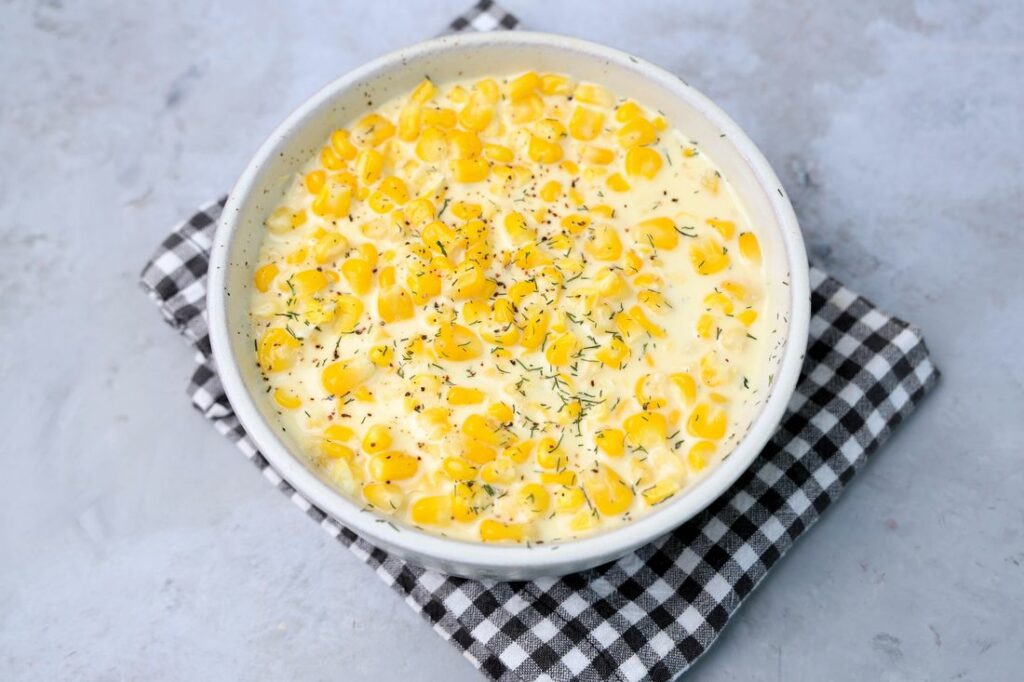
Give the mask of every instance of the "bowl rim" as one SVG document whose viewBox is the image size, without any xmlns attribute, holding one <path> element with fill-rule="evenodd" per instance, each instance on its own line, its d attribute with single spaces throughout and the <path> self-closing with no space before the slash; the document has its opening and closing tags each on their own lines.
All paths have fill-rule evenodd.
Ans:
<svg viewBox="0 0 1024 682">
<path fill-rule="evenodd" d="M 442 36 L 383 55 L 331 81 L 287 116 L 257 150 L 231 191 L 218 223 L 210 257 L 207 299 L 210 341 L 221 383 L 241 425 L 276 471 L 299 493 L 338 522 L 372 543 L 390 549 L 423 566 L 458 568 L 461 575 L 526 572 L 530 575 L 555 575 L 596 565 L 619 557 L 662 536 L 692 518 L 723 494 L 749 467 L 775 431 L 793 394 L 806 348 L 810 310 L 809 272 L 804 244 L 795 213 L 768 161 L 740 127 L 706 96 L 675 75 L 643 59 L 597 43 L 554 34 L 519 31 L 496 31 Z M 783 352 L 763 408 L 731 452 L 705 478 L 670 505 L 610 530 L 567 542 L 526 546 L 480 543 L 444 537 L 406 526 L 400 528 L 375 514 L 363 513 L 360 506 L 319 479 L 279 438 L 261 414 L 247 388 L 231 348 L 226 309 L 229 247 L 235 236 L 240 208 L 254 193 L 256 177 L 264 163 L 278 152 L 278 146 L 337 93 L 373 75 L 404 68 L 407 63 L 440 51 L 469 49 L 494 43 L 526 47 L 533 45 L 552 46 L 642 72 L 644 77 L 681 98 L 724 133 L 748 165 L 765 194 L 780 228 L 789 271 L 790 314 Z"/>
</svg>

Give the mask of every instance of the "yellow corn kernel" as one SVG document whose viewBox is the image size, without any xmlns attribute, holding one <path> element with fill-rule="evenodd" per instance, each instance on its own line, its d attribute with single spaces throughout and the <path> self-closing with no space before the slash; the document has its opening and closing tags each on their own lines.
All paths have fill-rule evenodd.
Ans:
<svg viewBox="0 0 1024 682">
<path fill-rule="evenodd" d="M 503 439 L 502 435 L 494 422 L 486 416 L 481 414 L 471 414 L 464 421 L 462 427 L 462 431 L 466 436 L 490 445 L 497 445 L 501 443 Z"/>
<path fill-rule="evenodd" d="M 606 465 L 599 465 L 595 468 L 586 470 L 583 474 L 583 485 L 589 499 L 600 514 L 607 516 L 615 516 L 627 511 L 632 504 L 634 497 L 633 491 L 614 469 Z"/>
<path fill-rule="evenodd" d="M 353 449 L 329 437 L 326 437 L 320 440 L 320 452 L 329 459 L 336 460 L 344 460 L 350 464 L 354 462 L 356 455 Z"/>
<path fill-rule="evenodd" d="M 355 389 L 351 394 L 356 400 L 363 402 L 375 402 L 375 398 L 373 393 L 369 388 L 364 385 Z"/>
<path fill-rule="evenodd" d="M 650 410 L 659 409 L 665 406 L 666 401 L 662 398 L 652 396 L 647 390 L 647 384 L 652 375 L 646 374 L 640 376 L 636 382 L 634 388 L 635 398 L 644 410 Z"/>
<path fill-rule="evenodd" d="M 340 157 L 331 146 L 326 146 L 321 151 L 319 157 L 320 162 L 327 170 L 341 170 L 346 164 L 345 160 Z"/>
<path fill-rule="evenodd" d="M 560 448 L 560 442 L 550 437 L 544 437 L 539 440 L 537 447 L 537 462 L 539 466 L 548 469 L 558 469 L 562 468 L 566 465 L 568 460 L 564 453 Z"/>
<path fill-rule="evenodd" d="M 694 437 L 710 440 L 718 440 L 724 437 L 728 423 L 727 413 L 724 408 L 703 401 L 695 407 L 687 421 L 687 431 Z"/>
<path fill-rule="evenodd" d="M 342 181 L 336 176 L 330 176 L 316 196 L 311 206 L 313 212 L 317 215 L 329 218 L 341 218 L 347 216 L 351 203 L 353 194 L 350 186 Z"/>
<path fill-rule="evenodd" d="M 496 449 L 485 443 L 469 437 L 465 437 L 461 444 L 461 455 L 466 459 L 478 465 L 484 465 L 496 459 L 497 453 Z"/>
<path fill-rule="evenodd" d="M 494 484 L 506 485 L 512 482 L 515 478 L 516 472 L 514 464 L 512 460 L 505 458 L 501 458 L 490 462 L 484 465 L 480 470 L 480 477 L 485 483 Z"/>
<path fill-rule="evenodd" d="M 380 114 L 372 113 L 363 118 L 353 126 L 352 133 L 359 145 L 374 147 L 378 146 L 395 134 L 395 126 Z"/>
<path fill-rule="evenodd" d="M 456 482 L 452 492 L 452 517 L 455 521 L 466 522 L 472 521 L 477 518 L 479 508 L 486 503 L 483 489 L 475 487 L 473 484 L 465 482 Z"/>
<path fill-rule="evenodd" d="M 410 225 L 416 228 L 421 228 L 433 220 L 435 213 L 435 206 L 429 199 L 422 197 L 409 202 L 405 205 L 404 214 Z"/>
<path fill-rule="evenodd" d="M 524 348 L 530 350 L 537 349 L 542 344 L 548 328 L 550 317 L 548 309 L 535 309 L 529 311 L 528 314 L 524 314 L 525 323 L 523 327 L 520 344 Z"/>
<path fill-rule="evenodd" d="M 647 333 L 656 338 L 664 338 L 665 332 L 662 328 L 655 324 L 650 320 L 639 306 L 633 306 L 628 311 L 629 316 L 635 320 Z"/>
<path fill-rule="evenodd" d="M 542 187 L 539 194 L 542 200 L 548 202 L 554 202 L 562 195 L 562 186 L 560 182 L 553 180 L 551 180 Z"/>
<path fill-rule="evenodd" d="M 455 126 L 457 122 L 457 117 L 454 110 L 445 108 L 424 108 L 421 114 L 421 122 L 424 127 L 451 128 Z"/>
<path fill-rule="evenodd" d="M 326 287 L 330 283 L 327 277 L 321 270 L 303 270 L 291 276 L 288 281 L 295 292 L 295 296 L 304 297 L 311 296 Z"/>
<path fill-rule="evenodd" d="M 454 386 L 449 389 L 447 396 L 447 402 L 452 405 L 467 405 L 481 403 L 484 399 L 485 395 L 482 391 L 472 388 Z"/>
<path fill-rule="evenodd" d="M 571 487 L 561 486 L 554 490 L 553 494 L 555 510 L 563 513 L 577 511 L 585 502 L 585 497 L 581 488 L 575 486 Z"/>
<path fill-rule="evenodd" d="M 489 406 L 487 410 L 487 414 L 501 424 L 511 424 L 514 417 L 514 410 L 508 403 L 502 402 L 496 402 Z"/>
<path fill-rule="evenodd" d="M 443 460 L 442 467 L 446 474 L 454 481 L 470 481 L 476 479 L 479 469 L 460 457 L 448 457 Z"/>
<path fill-rule="evenodd" d="M 284 409 L 295 409 L 301 406 L 302 402 L 298 396 L 292 392 L 281 388 L 276 388 L 273 394 L 275 402 Z"/>
<path fill-rule="evenodd" d="M 545 356 L 549 364 L 553 366 L 559 366 L 568 364 L 572 359 L 573 354 L 576 353 L 580 346 L 579 340 L 571 333 L 567 332 L 554 339 L 547 347 L 545 352 Z"/>
<path fill-rule="evenodd" d="M 397 285 L 392 285 L 382 288 L 378 295 L 377 307 L 379 316 L 382 321 L 387 323 L 404 320 L 414 316 L 414 303 L 411 295 L 407 289 Z"/>
<path fill-rule="evenodd" d="M 625 418 L 623 425 L 626 438 L 633 447 L 641 447 L 649 450 L 663 444 L 667 437 L 667 421 L 664 415 L 658 412 L 645 410 Z"/>
<path fill-rule="evenodd" d="M 551 164 L 559 162 L 563 156 L 563 150 L 560 144 L 556 142 L 550 142 L 536 135 L 532 135 L 529 142 L 528 151 L 528 155 L 531 160 L 538 163 Z"/>
<path fill-rule="evenodd" d="M 330 143 L 331 147 L 338 156 L 340 158 L 346 161 L 350 161 L 356 156 L 358 151 L 355 145 L 351 142 L 349 133 L 345 129 L 334 130 L 330 137 Z"/>
<path fill-rule="evenodd" d="M 638 117 L 643 115 L 643 110 L 638 104 L 632 101 L 627 101 L 616 107 L 615 114 L 615 119 L 620 123 L 626 123 Z"/>
<path fill-rule="evenodd" d="M 384 344 L 372 346 L 368 354 L 370 361 L 375 365 L 382 368 L 390 365 L 393 359 L 394 353 L 392 346 Z"/>
<path fill-rule="evenodd" d="M 409 288 L 409 291 L 415 305 L 424 305 L 442 292 L 442 281 L 440 275 L 432 271 L 420 271 L 409 275 L 407 283 Z"/>
<path fill-rule="evenodd" d="M 670 381 L 678 388 L 683 397 L 686 404 L 690 405 L 696 400 L 697 390 L 697 386 L 696 382 L 690 374 L 686 373 L 676 373 L 669 375 Z"/>
<path fill-rule="evenodd" d="M 288 264 L 301 264 L 307 259 L 308 251 L 304 246 L 291 253 L 286 255 L 285 259 Z"/>
<path fill-rule="evenodd" d="M 662 167 L 663 162 L 661 156 L 657 150 L 647 147 L 633 146 L 626 152 L 625 168 L 628 175 L 633 178 L 644 178 L 649 180 L 654 178 L 658 173 Z"/>
<path fill-rule="evenodd" d="M 542 472 L 540 475 L 541 482 L 548 485 L 571 486 L 576 483 L 576 473 L 569 469 L 556 472 Z"/>
<path fill-rule="evenodd" d="M 254 275 L 254 284 L 257 290 L 261 292 L 266 292 L 278 274 L 279 270 L 276 264 L 271 263 L 260 267 L 256 271 Z"/>
<path fill-rule="evenodd" d="M 328 426 L 324 430 L 324 437 L 334 442 L 341 443 L 350 441 L 355 435 L 353 429 L 341 424 L 333 424 Z"/>
<path fill-rule="evenodd" d="M 754 309 L 745 309 L 736 315 L 736 319 L 740 321 L 745 327 L 749 327 L 753 325 L 759 315 Z"/>
<path fill-rule="evenodd" d="M 358 325 L 364 310 L 364 304 L 359 298 L 349 295 L 340 295 L 335 298 L 334 315 L 335 313 L 337 331 L 343 333 L 348 333 L 354 330 Z"/>
<path fill-rule="evenodd" d="M 624 192 L 630 190 L 630 185 L 620 173 L 614 173 L 613 175 L 609 176 L 606 182 L 607 187 L 613 191 L 618 192 Z"/>
<path fill-rule="evenodd" d="M 687 456 L 687 462 L 690 468 L 695 472 L 699 472 L 703 470 L 714 455 L 716 450 L 716 446 L 713 442 L 707 441 L 697 441 L 691 448 Z"/>
<path fill-rule="evenodd" d="M 599 431 L 595 434 L 595 443 L 598 448 L 609 456 L 618 457 L 624 453 L 625 441 L 625 435 L 620 429 L 607 428 Z"/>
<path fill-rule="evenodd" d="M 313 250 L 314 260 L 319 264 L 325 264 L 333 261 L 348 248 L 348 240 L 341 234 L 337 232 L 327 232 L 319 237 L 314 245 Z"/>
<path fill-rule="evenodd" d="M 398 136 L 402 141 L 411 142 L 417 138 L 420 130 L 422 109 L 417 103 L 410 102 L 400 110 L 398 121 Z"/>
<path fill-rule="evenodd" d="M 637 241 L 641 244 L 649 244 L 659 249 L 673 250 L 678 244 L 679 236 L 675 228 L 675 223 L 669 217 L 658 217 L 643 221 L 637 225 Z"/>
<path fill-rule="evenodd" d="M 523 463 L 528 459 L 533 450 L 534 444 L 533 440 L 525 440 L 510 445 L 502 450 L 502 456 L 510 460 L 515 463 Z"/>
<path fill-rule="evenodd" d="M 581 159 L 586 163 L 598 165 L 606 165 L 612 162 L 615 158 L 615 153 L 613 150 L 592 145 L 584 145 L 581 151 Z"/>
<path fill-rule="evenodd" d="M 458 121 L 465 129 L 472 131 L 480 131 L 485 129 L 490 123 L 494 116 L 494 107 L 479 93 L 474 93 L 469 100 L 460 110 L 457 115 Z"/>
<path fill-rule="evenodd" d="M 462 312 L 462 319 L 468 324 L 473 324 L 484 321 L 490 315 L 490 307 L 485 301 L 479 300 L 470 300 L 463 305 Z"/>
<path fill-rule="evenodd" d="M 419 464 L 418 458 L 399 451 L 392 450 L 378 453 L 369 459 L 368 468 L 370 476 L 375 480 L 381 482 L 387 482 L 411 478 L 416 474 Z"/>
<path fill-rule="evenodd" d="M 340 360 L 326 366 L 321 373 L 321 379 L 324 389 L 331 394 L 339 397 L 343 396 L 362 384 L 371 377 L 375 369 L 374 365 L 365 359 L 353 359 L 351 360 Z"/>
<path fill-rule="evenodd" d="M 741 255 L 748 260 L 754 263 L 760 263 L 762 257 L 758 239 L 752 232 L 744 232 L 739 235 L 738 242 Z"/>
<path fill-rule="evenodd" d="M 510 239 L 516 244 L 521 244 L 536 239 L 537 233 L 533 228 L 528 227 L 525 216 L 517 212 L 511 212 L 505 217 L 504 224 L 505 229 Z"/>
<path fill-rule="evenodd" d="M 455 181 L 462 183 L 469 184 L 479 182 L 487 178 L 490 169 L 488 163 L 482 159 L 477 158 L 473 159 L 457 159 L 452 162 L 452 171 Z"/>
<path fill-rule="evenodd" d="M 498 542 L 507 541 L 520 542 L 524 540 L 526 536 L 526 526 L 523 524 L 511 523 L 507 524 L 491 519 L 485 519 L 481 522 L 479 530 L 480 539 L 485 542 Z"/>
<path fill-rule="evenodd" d="M 452 291 L 452 297 L 458 300 L 480 297 L 487 290 L 487 282 L 484 269 L 475 260 L 465 260 L 453 270 L 451 281 Z"/>
<path fill-rule="evenodd" d="M 729 297 L 719 291 L 714 291 L 706 296 L 703 301 L 705 308 L 709 310 L 718 310 L 727 315 L 732 315 L 734 308 L 733 303 Z"/>
<path fill-rule="evenodd" d="M 447 495 L 424 496 L 414 500 L 410 508 L 410 517 L 413 524 L 421 525 L 442 526 L 448 524 L 452 518 L 452 495 Z"/>
<path fill-rule="evenodd" d="M 712 238 L 707 237 L 696 241 L 690 247 L 690 260 L 696 272 L 701 275 L 710 275 L 718 272 L 729 266 L 729 259 L 725 247 Z M 740 238 L 742 252 L 742 234 Z"/>
<path fill-rule="evenodd" d="M 393 441 L 389 428 L 386 425 L 378 424 L 370 427 L 367 431 L 362 441 L 362 446 L 363 450 L 371 454 L 381 452 L 389 448 Z"/>
<path fill-rule="evenodd" d="M 352 257 L 346 260 L 341 267 L 342 274 L 355 294 L 364 295 L 370 290 L 372 284 L 372 267 L 366 260 Z"/>
<path fill-rule="evenodd" d="M 530 93 L 515 99 L 511 102 L 511 119 L 514 124 L 521 125 L 537 120 L 543 115 L 545 106 L 542 98 L 535 93 Z"/>
<path fill-rule="evenodd" d="M 396 485 L 388 483 L 368 483 L 363 486 L 362 491 L 364 499 L 371 505 L 376 508 L 387 513 L 394 511 L 400 508 L 404 500 L 404 495 L 401 489 Z"/>
<path fill-rule="evenodd" d="M 551 264 L 551 257 L 545 252 L 534 242 L 530 242 L 525 244 L 516 251 L 514 256 L 513 261 L 517 266 L 525 270 L 529 270 Z"/>
<path fill-rule="evenodd" d="M 629 357 L 629 348 L 620 338 L 613 336 L 604 346 L 597 351 L 596 356 L 604 365 L 616 369 L 620 369 Z"/>
<path fill-rule="evenodd" d="M 531 513 L 536 515 L 544 513 L 550 505 L 550 496 L 546 489 L 543 485 L 535 483 L 530 483 L 522 486 L 518 491 L 516 495 L 516 500 L 520 506 Z"/>
<path fill-rule="evenodd" d="M 431 126 L 424 129 L 420 135 L 415 147 L 415 151 L 418 158 L 423 161 L 429 163 L 438 162 L 446 157 L 448 145 L 447 137 L 443 130 L 435 126 Z"/>
<path fill-rule="evenodd" d="M 364 186 L 368 186 L 375 183 L 380 179 L 384 163 L 384 157 L 380 152 L 374 149 L 365 149 L 360 151 L 356 159 L 356 165 L 357 177 L 360 184 Z"/>
<path fill-rule="evenodd" d="M 377 190 L 389 198 L 394 205 L 402 206 L 408 202 L 409 198 L 409 192 L 406 183 L 401 179 L 395 176 L 389 176 L 381 180 Z"/>
<path fill-rule="evenodd" d="M 658 136 L 655 128 L 646 118 L 640 117 L 636 117 L 631 120 L 620 128 L 616 133 L 620 146 L 625 149 L 637 146 L 643 146 L 648 145 L 656 141 Z"/>
<path fill-rule="evenodd" d="M 622 255 L 622 242 L 615 228 L 607 224 L 602 224 L 595 227 L 591 236 L 584 244 L 584 250 L 590 255 L 596 259 L 604 261 L 615 261 Z"/>
<path fill-rule="evenodd" d="M 434 340 L 434 349 L 440 359 L 456 361 L 464 361 L 479 357 L 483 351 L 483 346 L 473 331 L 468 328 L 458 325 L 449 325 L 442 328 Z"/>
<path fill-rule="evenodd" d="M 736 226 L 733 221 L 723 220 L 713 218 L 709 218 L 704 222 L 719 232 L 724 240 L 731 240 L 735 232 Z"/>
<path fill-rule="evenodd" d="M 578 213 L 573 213 L 563 218 L 560 225 L 568 232 L 574 235 L 580 235 L 591 223 L 591 218 L 586 215 Z M 570 239 L 570 244 L 572 243 Z"/>
<path fill-rule="evenodd" d="M 564 76 L 557 74 L 543 74 L 540 80 L 540 90 L 545 95 L 569 95 L 573 90 L 573 86 L 569 79 Z"/>
<path fill-rule="evenodd" d="M 325 172 L 321 170 L 317 170 L 307 173 L 304 177 L 304 185 L 309 193 L 315 195 L 322 189 L 326 181 L 327 176 Z"/>
<path fill-rule="evenodd" d="M 717 327 L 714 316 L 708 313 L 704 313 L 698 317 L 696 325 L 696 333 L 700 338 L 709 339 L 715 336 Z"/>
<path fill-rule="evenodd" d="M 647 504 L 653 506 L 663 501 L 678 492 L 681 487 L 681 482 L 674 479 L 664 479 L 641 491 L 641 494 Z"/>
<path fill-rule="evenodd" d="M 410 100 L 418 104 L 425 104 L 436 94 L 437 88 L 429 78 L 426 78 L 419 83 L 409 96 Z"/>
<path fill-rule="evenodd" d="M 573 98 L 575 101 L 598 105 L 605 107 L 610 107 L 614 105 L 615 101 L 614 97 L 608 90 L 601 86 L 591 83 L 579 83 L 573 93 Z"/>
<path fill-rule="evenodd" d="M 534 71 L 529 71 L 509 81 L 508 86 L 508 93 L 510 98 L 514 100 L 536 91 L 541 85 L 541 78 Z"/>
<path fill-rule="evenodd" d="M 584 141 L 588 141 L 592 140 L 600 134 L 604 121 L 604 114 L 582 106 L 577 106 L 574 111 L 570 119 L 568 129 L 571 136 L 576 139 Z"/>
</svg>

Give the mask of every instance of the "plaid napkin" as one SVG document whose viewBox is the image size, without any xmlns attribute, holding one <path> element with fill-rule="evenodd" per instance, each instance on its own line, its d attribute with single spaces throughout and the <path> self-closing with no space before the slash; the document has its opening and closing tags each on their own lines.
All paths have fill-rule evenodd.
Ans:
<svg viewBox="0 0 1024 682">
<path fill-rule="evenodd" d="M 812 309 L 809 343 L 803 373 L 779 430 L 749 470 L 706 511 L 661 539 L 617 561 L 582 573 L 528 582 L 480 582 L 447 576 L 406 564 L 367 543 L 304 499 L 270 466 L 244 432 L 224 394 L 211 359 L 205 311 L 206 270 L 216 222 L 225 199 L 207 205 L 172 231 L 142 273 L 142 284 L 165 317 L 199 351 L 189 390 L 194 405 L 260 469 L 264 476 L 319 525 L 369 565 L 489 678 L 500 680 L 668 680 L 685 670 L 710 647 L 742 602 L 780 558 L 842 492 L 857 471 L 934 386 L 939 376 L 919 332 L 902 320 L 891 317 L 817 269 L 811 269 Z M 514 28 L 518 20 L 486 0 L 452 23 L 452 31 Z"/>
</svg>

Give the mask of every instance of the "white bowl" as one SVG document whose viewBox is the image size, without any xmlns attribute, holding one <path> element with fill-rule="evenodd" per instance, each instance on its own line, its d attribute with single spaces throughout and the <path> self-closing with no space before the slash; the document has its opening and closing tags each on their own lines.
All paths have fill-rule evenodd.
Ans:
<svg viewBox="0 0 1024 682">
<path fill-rule="evenodd" d="M 242 425 L 274 468 L 309 501 L 370 542 L 413 563 L 453 574 L 475 578 L 520 579 L 565 574 L 613 560 L 663 535 L 700 512 L 727 489 L 746 470 L 775 430 L 795 387 L 806 346 L 809 312 L 809 291 L 806 255 L 796 218 L 778 180 L 761 153 L 732 120 L 703 95 L 669 72 L 632 56 L 594 43 L 547 34 L 505 31 L 448 36 L 422 43 L 377 59 L 329 84 L 290 115 L 260 148 L 236 184 L 223 212 L 211 254 L 208 305 L 212 349 L 225 391 Z M 529 70 L 559 72 L 605 85 L 619 96 L 633 98 L 664 113 L 671 124 L 699 143 L 732 184 L 758 231 L 779 321 L 769 371 L 775 377 L 759 413 L 735 449 L 700 482 L 652 512 L 618 528 L 567 543 L 526 547 L 463 542 L 385 523 L 333 489 L 305 464 L 296 445 L 279 425 L 256 371 L 248 314 L 248 298 L 266 216 L 282 196 L 287 183 L 334 129 L 372 106 L 411 89 L 427 74 L 437 82 Z"/>
</svg>

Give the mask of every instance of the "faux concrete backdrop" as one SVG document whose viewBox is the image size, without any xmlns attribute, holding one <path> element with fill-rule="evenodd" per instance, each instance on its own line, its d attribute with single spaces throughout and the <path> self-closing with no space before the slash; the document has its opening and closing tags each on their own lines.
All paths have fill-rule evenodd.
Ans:
<svg viewBox="0 0 1024 682">
<path fill-rule="evenodd" d="M 193 359 L 136 286 L 138 270 L 167 229 L 199 203 L 225 191 L 272 127 L 321 84 L 368 59 L 438 32 L 469 0 L 434 2 L 92 2 L 0 1 L 0 435 L 0 679 L 275 679 L 474 680 L 479 675 L 360 563 L 306 520 L 190 408 L 183 391 Z M 1017 0 L 925 2 L 769 3 L 739 0 L 678 4 L 660 1 L 535 3 L 507 1 L 530 28 L 582 36 L 628 50 L 678 72 L 728 110 L 763 149 L 795 202 L 815 261 L 889 310 L 921 326 L 946 377 L 938 390 L 889 443 L 825 518 L 779 565 L 691 677 L 702 680 L 1006 680 L 1018 677 L 1024 654 L 1024 425 L 1024 377 L 1019 350 L 1024 329 L 1024 6 Z"/>
</svg>

